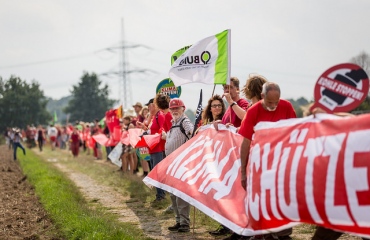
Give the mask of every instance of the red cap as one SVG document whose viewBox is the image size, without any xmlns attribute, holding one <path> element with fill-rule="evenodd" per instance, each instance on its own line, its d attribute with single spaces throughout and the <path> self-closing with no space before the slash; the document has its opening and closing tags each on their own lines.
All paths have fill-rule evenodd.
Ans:
<svg viewBox="0 0 370 240">
<path fill-rule="evenodd" d="M 178 98 L 175 98 L 170 100 L 169 108 L 180 107 L 184 107 L 185 109 L 185 106 L 183 102 L 183 101 Z"/>
</svg>

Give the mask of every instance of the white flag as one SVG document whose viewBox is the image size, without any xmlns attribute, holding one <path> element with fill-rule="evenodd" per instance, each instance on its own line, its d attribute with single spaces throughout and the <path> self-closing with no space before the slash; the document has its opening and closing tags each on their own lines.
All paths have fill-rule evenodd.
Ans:
<svg viewBox="0 0 370 240">
<path fill-rule="evenodd" d="M 204 39 L 194 44 L 189 48 L 179 57 L 176 60 L 172 65 L 169 72 L 169 76 L 176 86 L 178 86 L 190 83 L 219 84 L 230 84 L 230 63 L 231 59 L 230 54 L 230 37 L 231 31 L 230 29 Z"/>
</svg>

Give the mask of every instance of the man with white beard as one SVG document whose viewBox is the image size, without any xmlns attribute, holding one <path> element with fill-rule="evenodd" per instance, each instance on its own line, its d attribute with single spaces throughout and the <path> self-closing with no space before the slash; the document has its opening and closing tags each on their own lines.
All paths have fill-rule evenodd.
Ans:
<svg viewBox="0 0 370 240">
<path fill-rule="evenodd" d="M 173 119 L 171 120 L 172 126 L 168 132 L 162 131 L 162 139 L 166 140 L 165 148 L 165 152 L 166 156 L 168 156 L 187 141 L 191 136 L 193 131 L 194 125 L 184 113 L 185 109 L 184 103 L 179 98 L 175 98 L 170 100 L 169 109 Z M 171 231 L 186 232 L 190 232 L 190 204 L 175 195 L 171 194 L 172 207 L 176 215 L 176 224 L 173 226 L 167 229 Z"/>
</svg>

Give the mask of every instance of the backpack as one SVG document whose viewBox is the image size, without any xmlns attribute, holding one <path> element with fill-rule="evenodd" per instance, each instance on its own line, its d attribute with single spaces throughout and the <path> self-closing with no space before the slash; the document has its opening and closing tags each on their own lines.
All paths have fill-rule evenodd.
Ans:
<svg viewBox="0 0 370 240">
<path fill-rule="evenodd" d="M 171 126 L 170 131 L 174 128 L 175 128 L 179 127 L 181 132 L 185 135 L 186 139 L 186 140 L 185 142 L 189 140 L 189 137 L 187 135 L 183 126 L 183 122 L 185 119 L 189 119 L 186 117 L 184 118 L 180 121 L 179 125 L 173 126 Z"/>
<path fill-rule="evenodd" d="M 166 115 L 162 112 L 158 111 L 156 114 L 156 120 L 158 127 L 159 125 L 158 118 L 159 114 L 164 115 Z"/>
</svg>

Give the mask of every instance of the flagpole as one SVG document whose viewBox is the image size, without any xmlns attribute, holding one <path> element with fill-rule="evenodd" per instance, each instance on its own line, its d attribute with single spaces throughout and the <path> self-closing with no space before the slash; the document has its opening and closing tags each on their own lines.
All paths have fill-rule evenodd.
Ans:
<svg viewBox="0 0 370 240">
<path fill-rule="evenodd" d="M 230 124 L 231 122 L 231 116 L 232 118 L 231 113 L 232 109 L 231 105 L 229 105 L 230 109 L 230 116 L 229 114 Z M 230 94 L 230 85 L 232 84 L 229 84 L 229 96 Z M 230 95 L 230 97 L 231 97 L 231 96 Z"/>
<path fill-rule="evenodd" d="M 195 221 L 195 206 L 193 206 L 193 235 L 194 235 Z"/>
<path fill-rule="evenodd" d="M 214 92 L 215 90 L 216 84 L 214 84 L 213 92 L 212 93 L 212 98 L 214 96 Z"/>
</svg>

